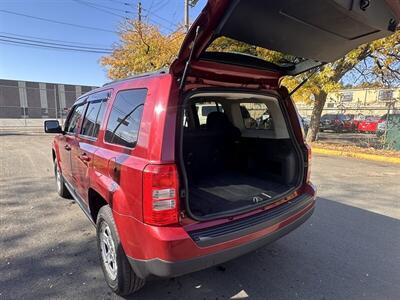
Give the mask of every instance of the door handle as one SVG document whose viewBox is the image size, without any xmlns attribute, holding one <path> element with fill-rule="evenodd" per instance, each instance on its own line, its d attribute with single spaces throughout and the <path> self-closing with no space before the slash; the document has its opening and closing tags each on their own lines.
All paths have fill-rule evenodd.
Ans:
<svg viewBox="0 0 400 300">
<path fill-rule="evenodd" d="M 67 143 L 64 147 L 65 150 L 70 151 L 71 149 L 71 148 Z"/>
<path fill-rule="evenodd" d="M 89 156 L 88 157 L 86 153 L 82 153 L 80 156 L 80 159 L 84 162 L 89 162 L 91 160 Z"/>
</svg>

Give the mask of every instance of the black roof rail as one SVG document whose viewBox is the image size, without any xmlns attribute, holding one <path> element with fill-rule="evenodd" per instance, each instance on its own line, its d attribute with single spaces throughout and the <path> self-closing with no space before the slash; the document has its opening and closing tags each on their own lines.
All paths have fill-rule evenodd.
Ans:
<svg viewBox="0 0 400 300">
<path fill-rule="evenodd" d="M 142 73 L 130 76 L 126 78 L 122 79 L 115 80 L 104 84 L 103 87 L 111 85 L 116 83 L 123 82 L 128 80 L 133 79 L 150 76 L 154 75 L 165 74 L 169 71 L 168 70 L 167 68 L 164 68 L 159 70 L 143 73 Z"/>
</svg>

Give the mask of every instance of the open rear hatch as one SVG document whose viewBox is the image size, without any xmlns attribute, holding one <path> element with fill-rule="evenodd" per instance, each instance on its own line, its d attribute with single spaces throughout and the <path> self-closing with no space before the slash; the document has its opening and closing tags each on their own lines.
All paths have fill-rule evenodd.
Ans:
<svg viewBox="0 0 400 300">
<path fill-rule="evenodd" d="M 176 74 L 182 73 L 190 56 L 193 63 L 210 60 L 231 64 L 246 64 L 250 67 L 268 69 L 282 75 L 295 75 L 327 62 L 333 62 L 358 46 L 392 34 L 398 27 L 400 16 L 400 0 L 282 0 L 278 1 L 242 0 L 209 0 L 206 6 L 191 27 L 183 43 L 178 57 L 171 66 L 171 71 Z M 255 59 L 241 59 L 237 56 L 221 55 L 211 55 L 206 53 L 207 47 L 220 36 L 228 37 L 252 45 L 288 54 L 299 58 L 296 63 L 280 66 L 263 64 Z"/>
<path fill-rule="evenodd" d="M 179 154 L 186 193 L 186 207 L 193 218 L 201 220 L 230 215 L 281 199 L 298 188 L 304 175 L 306 158 L 302 148 L 293 136 L 292 127 L 288 117 L 288 112 L 277 94 L 268 94 L 269 90 L 278 88 L 279 78 L 286 75 L 295 75 L 325 63 L 335 61 L 357 46 L 392 34 L 398 27 L 400 12 L 400 2 L 396 0 L 282 0 L 278 1 L 242 0 L 209 0 L 207 4 L 187 34 L 177 58 L 171 66 L 170 71 L 181 79 L 182 96 L 180 108 L 185 107 L 185 113 L 181 111 L 182 124 L 189 120 L 192 124 L 181 127 Z M 220 36 L 228 37 L 238 41 L 287 54 L 297 58 L 293 62 L 280 65 L 255 57 L 232 53 L 211 53 L 206 51 L 210 44 Z M 195 95 L 194 88 L 218 86 L 218 90 L 207 95 Z M 248 95 L 227 94 L 232 87 L 251 88 Z M 268 123 L 272 116 L 272 132 L 266 132 Z M 259 126 L 263 126 L 263 134 L 258 134 Z M 208 106 L 215 104 L 211 114 Z M 210 112 L 201 116 L 203 110 Z M 205 93 L 197 88 L 196 93 Z"/>
</svg>

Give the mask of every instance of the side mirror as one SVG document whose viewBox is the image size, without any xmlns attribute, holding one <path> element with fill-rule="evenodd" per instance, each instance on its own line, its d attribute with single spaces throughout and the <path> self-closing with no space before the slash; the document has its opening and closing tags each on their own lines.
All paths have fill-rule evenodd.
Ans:
<svg viewBox="0 0 400 300">
<path fill-rule="evenodd" d="M 47 133 L 63 133 L 63 131 L 60 125 L 58 120 L 46 120 L 44 123 L 44 131 Z"/>
</svg>

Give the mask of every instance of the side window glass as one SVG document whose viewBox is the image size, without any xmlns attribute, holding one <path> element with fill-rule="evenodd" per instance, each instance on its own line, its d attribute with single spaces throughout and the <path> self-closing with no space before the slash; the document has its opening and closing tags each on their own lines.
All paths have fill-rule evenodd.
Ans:
<svg viewBox="0 0 400 300">
<path fill-rule="evenodd" d="M 273 121 L 268 109 L 267 105 L 264 103 L 241 103 L 240 106 L 241 114 L 243 119 L 244 125 L 246 129 L 256 129 L 269 130 L 273 130 Z"/>
<path fill-rule="evenodd" d="M 223 108 L 221 104 L 216 102 L 201 102 L 195 104 L 198 117 L 200 126 L 206 124 L 208 115 L 212 112 L 218 111 L 220 112 L 224 112 Z"/>
<path fill-rule="evenodd" d="M 80 105 L 75 107 L 74 108 L 74 109 L 70 116 L 69 120 L 67 120 L 65 128 L 65 131 L 69 133 L 76 133 L 78 125 L 79 125 L 79 121 L 82 117 L 84 113 L 86 106 L 87 105 Z"/>
<path fill-rule="evenodd" d="M 126 147 L 133 148 L 136 144 L 138 134 L 142 115 L 145 98 L 147 93 L 147 89 L 138 89 L 134 90 L 128 90 L 119 92 L 116 96 L 110 114 L 105 135 L 105 142 L 121 145 Z"/>
<path fill-rule="evenodd" d="M 103 120 L 106 108 L 106 101 L 102 101 L 101 103 L 100 101 L 100 107 L 99 111 L 97 115 L 96 122 L 93 131 L 92 135 L 93 137 L 97 137 L 100 129 L 101 124 Z"/>
<path fill-rule="evenodd" d="M 93 137 L 97 137 L 101 123 L 102 118 L 103 119 L 105 108 L 105 102 L 103 101 L 97 101 L 93 102 L 89 102 L 88 106 L 82 126 L 81 133 L 83 135 Z"/>
</svg>

